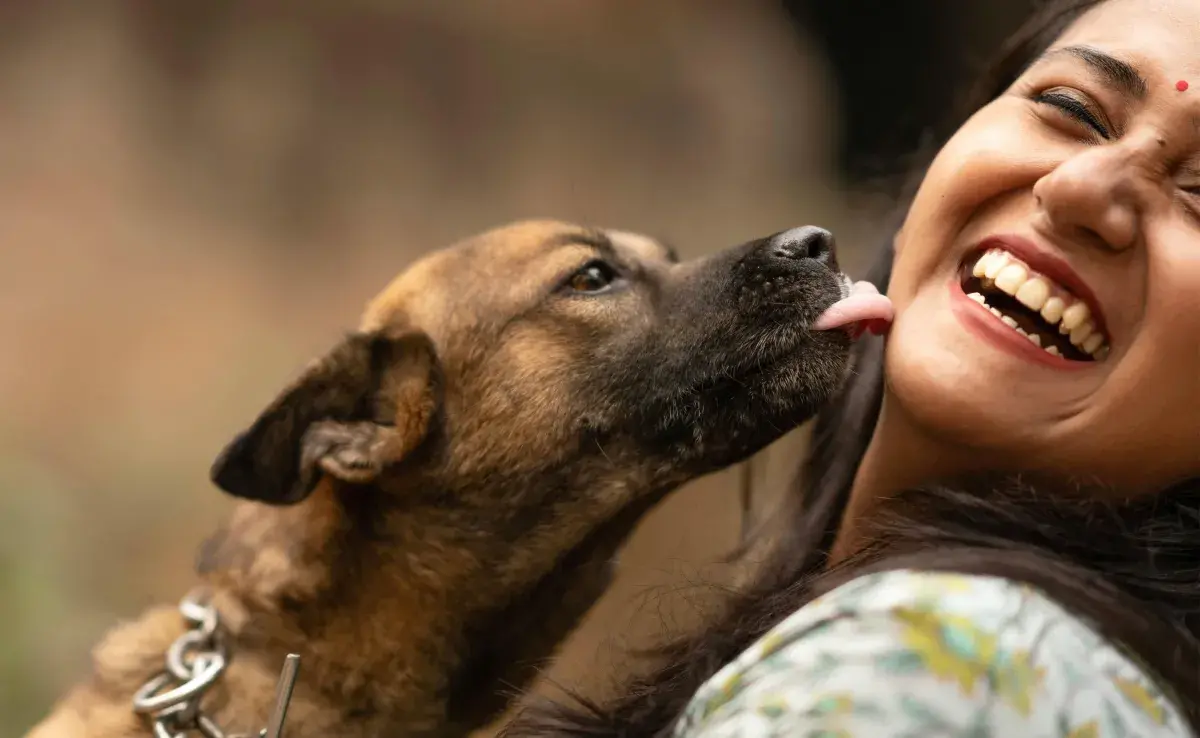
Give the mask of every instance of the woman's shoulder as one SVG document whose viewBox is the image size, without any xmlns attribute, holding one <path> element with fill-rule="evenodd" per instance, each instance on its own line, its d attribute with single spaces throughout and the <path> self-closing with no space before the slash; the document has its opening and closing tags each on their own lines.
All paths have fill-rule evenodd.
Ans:
<svg viewBox="0 0 1200 738">
<path fill-rule="evenodd" d="M 1004 578 L 921 571 L 896 570 L 865 575 L 823 595 L 791 615 L 704 685 L 687 709 L 676 734 L 683 736 L 827 735 L 920 736 L 978 735 L 1135 736 L 1190 736 L 1181 718 L 1150 677 L 1090 625 L 1032 587 Z"/>
</svg>

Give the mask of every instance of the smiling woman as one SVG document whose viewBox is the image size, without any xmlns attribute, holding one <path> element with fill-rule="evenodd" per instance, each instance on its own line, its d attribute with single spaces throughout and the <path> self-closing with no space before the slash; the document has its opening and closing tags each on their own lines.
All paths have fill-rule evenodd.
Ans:
<svg viewBox="0 0 1200 738">
<path fill-rule="evenodd" d="M 892 300 L 896 318 L 885 340 L 859 341 L 857 370 L 837 401 L 819 417 L 800 492 L 790 500 L 774 550 L 752 583 L 700 632 L 666 646 L 656 667 L 608 704 L 534 705 L 511 729 L 512 735 L 714 736 L 1196 735 L 1200 725 L 1200 349 L 1200 100 L 1178 82 L 1200 74 L 1200 4 L 1190 0 L 1062 0 L 1050 3 L 1013 38 L 952 133 L 919 175 L 898 229 L 881 253 L 871 279 Z"/>
<path fill-rule="evenodd" d="M 1111 0 L 1088 11 L 996 97 L 973 114 L 944 145 L 928 169 L 897 238 L 888 292 L 898 313 L 885 356 L 889 391 L 871 459 L 901 436 L 929 462 L 909 465 L 908 485 L 945 473 L 978 469 L 1053 470 L 1067 476 L 1102 480 L 1119 494 L 1149 492 L 1200 472 L 1195 443 L 1200 434 L 1199 358 L 1190 336 L 1200 325 L 1194 296 L 1200 287 L 1196 245 L 1200 239 L 1200 101 L 1176 94 L 1170 83 L 1180 75 L 1200 71 L 1200 8 L 1195 3 Z M 1059 352 L 1073 361 L 1025 361 L 1040 356 L 1003 320 L 964 297 L 962 274 L 969 261 L 992 249 L 978 293 L 995 308 L 1016 311 L 1017 291 L 1027 286 L 1025 298 L 1040 301 L 1042 284 L 1060 298 L 1038 308 L 1036 329 L 1057 323 Z"/>
</svg>

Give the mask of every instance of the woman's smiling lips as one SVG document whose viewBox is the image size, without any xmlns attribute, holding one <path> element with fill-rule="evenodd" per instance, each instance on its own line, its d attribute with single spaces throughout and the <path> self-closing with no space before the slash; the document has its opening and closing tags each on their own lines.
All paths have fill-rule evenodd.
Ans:
<svg viewBox="0 0 1200 738">
<path fill-rule="evenodd" d="M 1109 352 L 1109 338 L 1102 313 L 1092 291 L 1065 261 L 1028 240 L 1017 236 L 993 236 L 982 241 L 970 251 L 951 287 L 954 311 L 969 329 L 1009 352 L 1051 367 L 1078 369 L 1106 358 Z"/>
</svg>

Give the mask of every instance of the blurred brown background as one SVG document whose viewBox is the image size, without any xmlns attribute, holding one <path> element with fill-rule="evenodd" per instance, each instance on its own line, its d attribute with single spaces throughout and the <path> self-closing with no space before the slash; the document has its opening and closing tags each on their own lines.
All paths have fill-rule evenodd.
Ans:
<svg viewBox="0 0 1200 738">
<path fill-rule="evenodd" d="M 152 602 L 177 599 L 189 581 L 193 549 L 229 507 L 206 480 L 207 466 L 221 446 L 306 362 L 353 325 L 365 300 L 420 253 L 510 219 L 549 216 L 664 235 L 692 257 L 800 223 L 821 223 L 838 233 L 849 268 L 860 269 L 878 231 L 862 179 L 874 164 L 913 144 L 928 114 L 945 105 L 975 54 L 990 47 L 1013 19 L 1012 3 L 707 0 L 423 0 L 242 3 L 213 0 L 45 2 L 0 1 L 0 527 L 0 735 L 21 734 L 86 667 L 89 648 L 104 630 Z M 735 542 L 739 523 L 732 472 L 693 484 L 647 521 L 622 558 L 622 581 L 567 647 L 554 674 L 600 688 L 622 648 L 689 616 L 676 584 L 726 576 L 714 562 Z M 759 463 L 763 507 L 791 479 L 798 436 Z"/>
</svg>

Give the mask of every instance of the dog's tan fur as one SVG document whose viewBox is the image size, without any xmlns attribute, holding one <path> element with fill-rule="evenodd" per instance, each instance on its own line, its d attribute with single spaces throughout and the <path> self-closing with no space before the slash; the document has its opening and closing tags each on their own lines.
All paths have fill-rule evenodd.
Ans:
<svg viewBox="0 0 1200 738">
<path fill-rule="evenodd" d="M 287 736 L 458 736 L 495 718 L 607 587 L 613 554 L 642 514 L 669 490 L 707 469 L 646 451 L 643 443 L 614 430 L 594 438 L 581 431 L 581 418 L 621 414 L 622 406 L 598 391 L 587 346 L 615 325 L 650 320 L 646 300 L 553 300 L 554 286 L 602 250 L 614 251 L 647 276 L 676 269 L 667 249 L 647 237 L 538 220 L 497 229 L 430 255 L 412 266 L 369 303 L 358 329 L 305 371 L 226 450 L 213 469 L 217 485 L 241 497 L 226 524 L 201 548 L 199 570 L 228 631 L 233 661 L 204 702 L 205 709 L 226 731 L 252 733 L 265 725 L 284 654 L 302 653 L 303 666 L 288 720 Z M 185 628 L 176 607 L 166 605 L 112 631 L 95 650 L 93 674 L 28 735 L 32 738 L 149 736 L 149 725 L 130 710 L 133 693 L 162 667 L 165 650 Z M 821 387 L 834 386 L 843 352 L 839 346 L 820 367 Z"/>
</svg>

